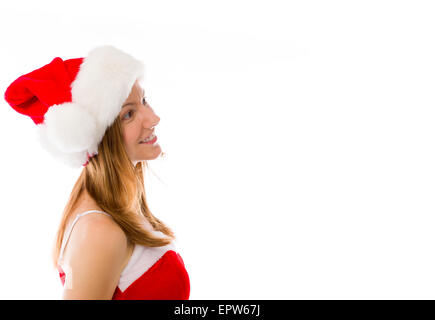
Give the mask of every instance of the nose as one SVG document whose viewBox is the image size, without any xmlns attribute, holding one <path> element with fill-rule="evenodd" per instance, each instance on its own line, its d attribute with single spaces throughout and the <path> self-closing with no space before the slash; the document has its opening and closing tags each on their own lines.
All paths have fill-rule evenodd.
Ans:
<svg viewBox="0 0 435 320">
<path fill-rule="evenodd" d="M 152 129 L 156 126 L 157 126 L 160 121 L 160 117 L 156 114 L 154 112 L 150 107 L 150 112 L 148 112 L 145 116 L 143 120 L 143 126 L 147 129 Z"/>
</svg>

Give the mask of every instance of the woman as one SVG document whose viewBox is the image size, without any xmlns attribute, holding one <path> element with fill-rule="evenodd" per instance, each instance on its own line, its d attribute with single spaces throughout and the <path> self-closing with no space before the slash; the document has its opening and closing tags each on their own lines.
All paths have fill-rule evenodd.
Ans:
<svg viewBox="0 0 435 320">
<path fill-rule="evenodd" d="M 63 299 L 188 299 L 190 294 L 190 282 L 183 260 L 175 248 L 175 236 L 171 229 L 151 213 L 147 205 L 144 186 L 143 169 L 147 162 L 159 156 L 161 152 L 154 130 L 160 119 L 145 100 L 144 91 L 140 84 L 144 76 L 144 64 L 114 46 L 100 46 L 91 51 L 87 57 L 66 60 L 56 57 L 48 64 L 16 79 L 6 90 L 5 99 L 16 111 L 29 116 L 37 126 L 38 138 L 44 148 L 63 163 L 75 168 L 84 167 L 72 191 L 62 216 L 55 244 L 53 257 L 64 287 Z"/>
</svg>

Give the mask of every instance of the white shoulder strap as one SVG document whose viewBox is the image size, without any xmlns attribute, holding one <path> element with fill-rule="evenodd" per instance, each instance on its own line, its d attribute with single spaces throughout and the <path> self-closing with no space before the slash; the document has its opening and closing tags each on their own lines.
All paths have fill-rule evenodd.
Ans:
<svg viewBox="0 0 435 320">
<path fill-rule="evenodd" d="M 57 260 L 61 261 L 63 257 L 63 252 L 71 234 L 73 228 L 75 224 L 81 216 L 83 216 L 87 214 L 95 212 L 96 213 L 101 213 L 111 217 L 111 215 L 102 211 L 96 210 L 91 210 L 84 212 L 77 215 L 72 223 L 70 228 L 68 230 L 64 235 L 60 252 L 59 259 Z"/>
</svg>

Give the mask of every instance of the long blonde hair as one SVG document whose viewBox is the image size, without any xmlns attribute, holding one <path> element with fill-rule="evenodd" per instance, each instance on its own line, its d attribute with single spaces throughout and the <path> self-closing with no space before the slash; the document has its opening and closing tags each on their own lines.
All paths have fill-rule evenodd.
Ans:
<svg viewBox="0 0 435 320">
<path fill-rule="evenodd" d="M 173 231 L 151 213 L 147 205 L 144 185 L 143 166 L 148 167 L 148 162 L 140 161 L 134 167 L 126 152 L 122 138 L 122 130 L 120 118 L 117 117 L 112 125 L 107 129 L 103 138 L 98 147 L 98 154 L 90 159 L 89 163 L 83 169 L 73 188 L 63 212 L 57 233 L 52 256 L 55 268 L 57 265 L 63 238 L 67 224 L 77 205 L 77 201 L 85 189 L 103 211 L 110 214 L 114 220 L 124 231 L 129 242 L 133 244 L 139 244 L 151 247 L 157 247 L 169 244 L 175 237 Z M 145 217 L 156 231 L 160 231 L 168 237 L 157 237 L 142 227 L 141 216 Z"/>
</svg>

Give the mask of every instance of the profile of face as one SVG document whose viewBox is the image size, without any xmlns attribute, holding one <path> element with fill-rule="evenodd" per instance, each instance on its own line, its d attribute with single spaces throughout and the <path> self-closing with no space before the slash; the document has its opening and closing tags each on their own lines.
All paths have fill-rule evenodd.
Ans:
<svg viewBox="0 0 435 320">
<path fill-rule="evenodd" d="M 124 102 L 119 115 L 122 127 L 124 145 L 128 155 L 134 166 L 139 161 L 156 159 L 160 155 L 162 151 L 160 146 L 157 142 L 156 138 L 152 139 L 150 143 L 144 143 L 143 141 L 150 136 L 155 134 L 154 127 L 159 123 L 160 119 L 145 99 L 144 94 L 144 90 L 136 80 L 128 97 Z"/>
</svg>

